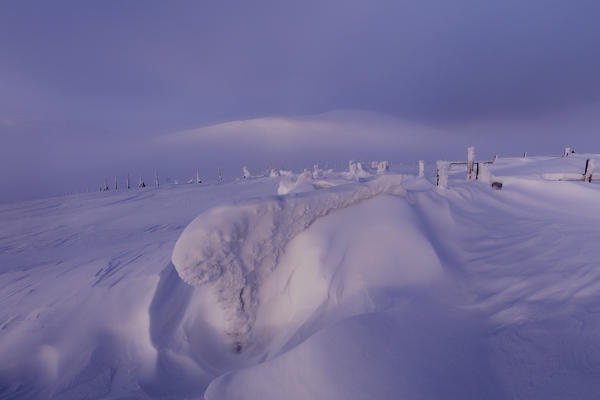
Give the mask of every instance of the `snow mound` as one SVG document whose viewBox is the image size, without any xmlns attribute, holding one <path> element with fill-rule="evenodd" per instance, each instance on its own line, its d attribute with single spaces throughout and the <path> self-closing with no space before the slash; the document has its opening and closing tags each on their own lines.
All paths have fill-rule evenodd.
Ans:
<svg viewBox="0 0 600 400">
<path fill-rule="evenodd" d="M 246 334 L 251 330 L 255 320 L 257 304 L 257 292 L 262 282 L 276 268 L 279 258 L 288 242 L 318 219 L 334 211 L 386 193 L 404 195 L 401 185 L 401 177 L 397 175 L 384 175 L 368 182 L 342 185 L 318 191 L 285 196 L 277 196 L 235 205 L 215 207 L 203 213 L 188 225 L 177 241 L 172 256 L 172 261 L 181 279 L 193 286 L 208 286 L 224 315 L 225 326 L 221 327 L 240 346 Z"/>
</svg>

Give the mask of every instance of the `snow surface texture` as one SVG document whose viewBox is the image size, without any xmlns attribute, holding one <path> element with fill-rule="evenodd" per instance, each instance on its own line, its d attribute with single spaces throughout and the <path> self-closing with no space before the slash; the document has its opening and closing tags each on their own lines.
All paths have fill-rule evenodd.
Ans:
<svg viewBox="0 0 600 400">
<path fill-rule="evenodd" d="M 344 185 L 325 191 L 265 199 L 227 206 L 221 206 L 207 211 L 194 220 L 184 231 L 175 246 L 172 261 L 180 277 L 191 286 L 210 285 L 219 305 L 226 313 L 225 319 L 229 322 L 227 333 L 236 339 L 236 346 L 242 345 L 244 335 L 248 333 L 254 323 L 257 304 L 257 292 L 264 279 L 275 270 L 280 256 L 287 243 L 296 235 L 307 228 L 317 219 L 337 209 L 344 208 L 384 193 L 404 194 L 404 190 L 400 187 L 401 177 L 397 175 L 388 175 L 364 183 Z"/>
<path fill-rule="evenodd" d="M 583 174 L 586 158 L 599 159 L 597 155 L 578 154 L 563 158 L 536 157 L 500 158 L 488 167 L 490 176 L 504 184 L 502 190 L 492 190 L 485 180 L 465 182 L 465 165 L 447 169 L 447 190 L 435 189 L 435 169 L 426 170 L 426 179 L 402 175 L 399 196 L 380 186 L 396 187 L 400 179 L 395 163 L 388 174 L 357 179 L 346 172 L 321 171 L 311 182 L 281 197 L 274 197 L 283 181 L 297 181 L 301 174 L 246 179 L 219 185 L 163 185 L 160 190 L 151 189 L 84 194 L 0 206 L 0 398 L 59 398 L 356 399 L 438 398 L 595 399 L 600 391 L 600 271 L 597 261 L 600 257 L 600 187 L 597 181 L 548 181 L 544 174 Z M 220 302 L 217 289 L 224 274 L 212 282 L 193 287 L 182 280 L 171 260 L 176 242 L 188 234 L 183 231 L 197 216 L 207 216 L 220 209 L 231 211 L 217 228 L 231 234 L 231 226 L 262 216 L 243 236 L 255 244 L 241 259 L 253 261 L 254 290 L 251 328 L 243 333 L 243 347 L 232 349 L 231 327 L 247 318 L 238 316 L 238 292 L 233 302 Z M 263 264 L 263 236 L 270 231 L 287 239 L 276 239 L 278 260 Z M 308 215 L 320 215 L 299 231 L 287 227 L 286 213 L 306 209 Z M 354 192 L 378 194 L 348 204 Z M 321 215 L 314 212 L 345 203 Z M 319 180 L 332 184 L 328 187 L 314 187 Z M 197 250 L 205 245 L 193 242 L 189 247 Z M 307 222 L 303 210 L 296 218 Z"/>
</svg>

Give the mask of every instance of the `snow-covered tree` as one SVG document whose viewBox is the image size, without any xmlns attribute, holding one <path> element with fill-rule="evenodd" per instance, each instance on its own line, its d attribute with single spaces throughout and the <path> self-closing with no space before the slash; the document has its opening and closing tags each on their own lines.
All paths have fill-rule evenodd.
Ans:
<svg viewBox="0 0 600 400">
<path fill-rule="evenodd" d="M 389 165 L 388 161 L 380 161 L 377 166 L 377 173 L 380 174 L 389 171 Z"/>
</svg>

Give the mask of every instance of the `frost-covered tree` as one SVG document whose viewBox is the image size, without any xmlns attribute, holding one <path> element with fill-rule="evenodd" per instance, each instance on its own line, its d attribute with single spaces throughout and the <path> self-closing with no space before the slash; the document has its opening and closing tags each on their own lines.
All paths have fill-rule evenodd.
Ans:
<svg viewBox="0 0 600 400">
<path fill-rule="evenodd" d="M 318 164 L 314 164 L 313 169 L 312 177 L 315 179 L 322 177 L 323 173 L 324 172 L 320 169 Z"/>
<path fill-rule="evenodd" d="M 380 161 L 377 166 L 377 173 L 380 174 L 389 171 L 389 165 L 388 161 Z"/>
</svg>

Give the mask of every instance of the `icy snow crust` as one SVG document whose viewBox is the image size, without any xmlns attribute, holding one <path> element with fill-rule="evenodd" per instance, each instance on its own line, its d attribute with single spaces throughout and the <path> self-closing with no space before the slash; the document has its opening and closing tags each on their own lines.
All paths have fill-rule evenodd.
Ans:
<svg viewBox="0 0 600 400">
<path fill-rule="evenodd" d="M 104 192 L 0 205 L 0 398 L 48 399 L 115 398 L 298 399 L 463 399 L 467 398 L 594 399 L 600 391 L 600 246 L 600 182 L 548 180 L 582 175 L 587 157 L 599 162 L 599 156 L 580 154 L 561 157 L 500 158 L 481 173 L 482 181 L 466 182 L 465 166 L 448 168 L 448 189 L 436 189 L 434 165 L 426 164 L 426 179 L 400 174 L 396 163 L 379 178 L 373 165 L 351 172 L 313 170 L 311 174 L 283 174 L 216 185 L 183 185 L 116 193 Z M 489 180 L 503 182 L 502 190 L 491 190 Z M 211 236 L 231 238 L 226 247 Z M 283 181 L 288 193 L 276 197 Z M 190 268 L 182 274 L 180 256 Z M 205 259 L 219 260 L 210 267 Z"/>
</svg>

